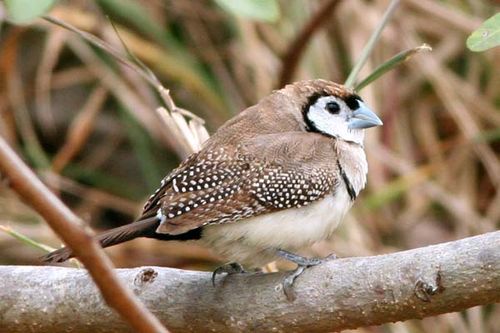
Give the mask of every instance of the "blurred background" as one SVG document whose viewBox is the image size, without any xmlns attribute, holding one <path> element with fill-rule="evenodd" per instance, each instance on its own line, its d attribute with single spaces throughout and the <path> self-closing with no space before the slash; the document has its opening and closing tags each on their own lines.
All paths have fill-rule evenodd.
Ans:
<svg viewBox="0 0 500 333">
<path fill-rule="evenodd" d="M 495 0 L 402 0 L 359 77 L 366 77 L 374 68 L 400 51 L 427 43 L 434 51 L 419 53 L 359 92 L 384 121 L 384 127 L 368 131 L 365 143 L 370 168 L 368 185 L 331 241 L 316 245 L 307 255 L 365 256 L 392 252 L 454 240 L 498 229 L 500 225 L 500 53 L 498 48 L 475 54 L 466 48 L 467 36 L 500 8 Z M 158 187 L 161 179 L 187 154 L 178 134 L 159 117 L 155 110 L 161 103 L 156 90 L 136 73 L 72 33 L 41 19 L 23 27 L 7 23 L 3 11 L 0 38 L 0 132 L 55 193 L 96 231 L 128 223 L 140 212 L 145 199 Z M 109 20 L 113 22 L 128 50 L 150 67 L 171 94 L 176 104 L 202 118 L 209 133 L 213 133 L 224 121 L 286 83 L 303 79 L 320 78 L 344 82 L 388 5 L 388 0 L 311 1 L 301 0 L 268 1 L 260 12 L 246 9 L 243 1 L 235 6 L 226 1 L 202 0 L 68 0 L 58 2 L 49 14 L 123 49 Z M 140 239 L 107 250 L 117 267 L 153 265 L 210 271 L 222 261 L 208 250 L 193 244 Z M 500 307 L 488 306 L 426 319 L 359 329 L 351 332 L 500 332 Z M 4 183 L 0 185 L 0 226 L 52 247 L 61 247 L 61 242 L 36 213 L 26 206 Z M 0 264 L 39 264 L 36 258 L 44 253 L 0 229 Z"/>
</svg>

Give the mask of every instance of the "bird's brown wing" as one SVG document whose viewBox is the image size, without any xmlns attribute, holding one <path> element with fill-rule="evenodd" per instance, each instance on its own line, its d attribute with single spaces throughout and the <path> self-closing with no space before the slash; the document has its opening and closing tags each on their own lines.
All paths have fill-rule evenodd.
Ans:
<svg viewBox="0 0 500 333">
<path fill-rule="evenodd" d="M 191 165 L 195 163 L 196 158 L 198 157 L 199 153 L 194 153 L 186 159 L 175 169 L 162 180 L 160 185 L 157 189 L 148 199 L 143 208 L 142 216 L 137 220 L 141 220 L 148 217 L 156 215 L 157 211 L 160 205 L 159 200 L 165 196 L 167 192 L 171 185 L 171 181 L 182 172 Z"/>
<path fill-rule="evenodd" d="M 217 150 L 200 151 L 164 180 L 162 187 L 145 206 L 144 217 L 156 215 L 163 219 L 156 232 L 177 235 L 208 224 L 231 223 L 241 219 L 275 211 L 308 205 L 332 192 L 338 183 L 338 173 L 334 140 L 320 135 L 298 132 L 263 135 L 247 141 L 237 146 L 226 146 Z"/>
</svg>

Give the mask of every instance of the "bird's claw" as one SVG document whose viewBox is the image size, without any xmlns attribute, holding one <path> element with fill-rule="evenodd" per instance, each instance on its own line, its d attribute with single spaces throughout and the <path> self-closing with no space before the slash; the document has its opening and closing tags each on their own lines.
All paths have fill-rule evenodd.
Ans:
<svg viewBox="0 0 500 333">
<path fill-rule="evenodd" d="M 301 275 L 305 270 L 306 268 L 318 265 L 337 258 L 337 256 L 333 253 L 328 256 L 324 258 L 309 258 L 305 257 L 280 249 L 278 251 L 278 255 L 285 259 L 293 262 L 298 265 L 296 269 L 290 272 L 286 275 L 282 281 L 283 290 L 285 295 L 290 302 L 292 302 L 297 298 L 293 285 L 297 277 Z"/>
<path fill-rule="evenodd" d="M 220 274 L 225 273 L 229 275 L 240 273 L 244 273 L 246 272 L 241 264 L 240 264 L 236 262 L 231 262 L 220 266 L 215 269 L 212 274 L 212 278 L 211 278 L 213 286 L 215 287 L 215 280 L 217 275 Z"/>
<path fill-rule="evenodd" d="M 296 293 L 293 287 L 294 282 L 297 277 L 303 273 L 303 271 L 309 266 L 298 266 L 296 269 L 290 272 L 284 277 L 282 281 L 283 291 L 288 301 L 292 302 L 297 298 Z"/>
<path fill-rule="evenodd" d="M 315 266 L 326 262 L 332 260 L 337 259 L 337 256 L 333 253 L 332 253 L 326 257 L 322 258 L 309 258 L 287 251 L 281 249 L 277 249 L 277 254 L 284 259 L 292 262 L 300 266 L 307 266 L 305 267 Z"/>
</svg>

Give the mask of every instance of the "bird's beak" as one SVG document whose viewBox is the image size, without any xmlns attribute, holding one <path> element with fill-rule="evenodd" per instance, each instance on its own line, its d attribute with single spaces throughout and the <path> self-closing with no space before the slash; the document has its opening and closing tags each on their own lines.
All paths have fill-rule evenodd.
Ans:
<svg viewBox="0 0 500 333">
<path fill-rule="evenodd" d="M 383 123 L 380 118 L 363 103 L 359 101 L 359 108 L 354 111 L 351 118 L 348 123 L 348 129 L 364 129 L 376 126 L 381 126 Z"/>
</svg>

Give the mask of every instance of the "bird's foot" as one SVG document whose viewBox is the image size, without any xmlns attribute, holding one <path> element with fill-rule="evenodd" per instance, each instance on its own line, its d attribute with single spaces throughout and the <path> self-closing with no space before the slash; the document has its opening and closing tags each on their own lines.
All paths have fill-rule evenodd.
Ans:
<svg viewBox="0 0 500 333">
<path fill-rule="evenodd" d="M 310 258 L 304 257 L 299 255 L 285 250 L 279 249 L 277 251 L 278 256 L 279 256 L 284 259 L 292 262 L 300 266 L 310 267 L 311 266 L 315 266 L 331 260 L 337 259 L 337 256 L 333 253 L 323 258 Z"/>
<path fill-rule="evenodd" d="M 297 298 L 293 285 L 298 276 L 300 276 L 304 272 L 306 268 L 318 265 L 328 261 L 333 260 L 338 257 L 333 253 L 328 256 L 324 258 L 310 258 L 304 257 L 284 250 L 278 249 L 277 254 L 282 258 L 297 264 L 297 268 L 286 275 L 282 282 L 283 290 L 285 295 L 289 301 L 293 302 Z"/>
<path fill-rule="evenodd" d="M 222 265 L 218 267 L 213 271 L 212 278 L 212 283 L 215 288 L 215 282 L 216 276 L 220 274 L 225 273 L 228 275 L 236 274 L 240 273 L 244 273 L 246 272 L 242 265 L 236 262 L 231 262 Z"/>
</svg>

